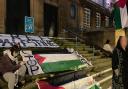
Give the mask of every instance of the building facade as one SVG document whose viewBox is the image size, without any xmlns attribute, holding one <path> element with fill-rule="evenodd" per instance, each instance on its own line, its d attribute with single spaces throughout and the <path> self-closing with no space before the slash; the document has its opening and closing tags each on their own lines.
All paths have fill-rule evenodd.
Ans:
<svg viewBox="0 0 128 89">
<path fill-rule="evenodd" d="M 114 46 L 115 42 L 115 32 L 113 26 L 113 20 L 111 16 L 111 0 L 80 0 L 81 5 L 80 14 L 81 15 L 80 26 L 83 30 L 83 36 L 86 36 L 87 40 L 87 42 L 90 42 L 91 44 L 95 44 L 99 46 L 103 47 L 103 46 L 106 41 L 106 40 L 110 40 L 113 46 Z"/>
<path fill-rule="evenodd" d="M 34 17 L 34 23 L 35 21 L 34 28 L 35 26 L 34 33 L 35 34 L 47 36 L 60 36 L 60 34 L 63 34 L 64 30 L 65 29 L 72 30 L 74 29 L 82 31 L 84 36 L 84 31 L 89 40 L 92 39 L 98 43 L 98 41 L 101 42 L 101 41 L 97 39 L 101 38 L 105 38 L 103 39 L 101 39 L 103 44 L 106 39 L 111 39 L 113 35 L 113 30 L 109 29 L 113 26 L 112 18 L 111 20 L 111 15 L 109 9 L 111 5 L 111 0 L 0 0 L 0 33 L 20 34 L 26 34 L 24 30 L 24 18 L 25 16 L 29 16 Z M 112 36 L 108 36 L 106 35 L 107 33 L 110 35 L 110 32 Z M 94 39 L 93 36 L 95 34 L 97 35 Z M 103 36 L 103 37 L 100 36 L 104 35 Z"/>
<path fill-rule="evenodd" d="M 0 25 L 1 29 L 0 32 L 3 33 L 14 33 L 24 34 L 24 18 L 25 16 L 29 16 L 34 17 L 35 23 L 35 34 L 39 34 L 47 36 L 49 36 L 50 32 L 53 33 L 53 36 L 57 36 L 62 30 L 63 29 L 67 27 L 65 26 L 69 26 L 73 28 L 79 27 L 77 26 L 79 25 L 78 22 L 79 18 L 78 13 L 78 7 L 79 1 L 77 0 L 0 0 Z M 51 29 L 53 30 L 50 30 Z"/>
<path fill-rule="evenodd" d="M 86 29 L 87 30 L 91 29 L 92 30 L 104 28 L 110 28 L 112 25 L 112 23 L 109 23 L 112 21 L 111 17 L 111 13 L 109 7 L 110 9 L 111 5 L 110 0 L 80 0 L 81 6 L 82 7 L 81 14 L 82 19 L 81 20 L 81 24 L 82 28 Z"/>
</svg>

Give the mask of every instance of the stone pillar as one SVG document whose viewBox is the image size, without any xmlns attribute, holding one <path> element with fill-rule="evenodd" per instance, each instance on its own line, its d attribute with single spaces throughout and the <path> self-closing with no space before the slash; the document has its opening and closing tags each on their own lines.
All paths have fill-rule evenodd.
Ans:
<svg viewBox="0 0 128 89">
<path fill-rule="evenodd" d="M 44 3 L 44 1 L 42 0 L 30 0 L 30 10 L 31 16 L 35 17 L 34 18 L 35 26 L 35 34 L 42 35 L 43 35 L 43 28 L 44 30 L 43 25 L 43 13 L 44 7 L 43 9 Z"/>
<path fill-rule="evenodd" d="M 79 14 L 80 22 L 79 20 L 80 24 L 80 28 L 81 28 L 85 27 L 83 26 L 84 22 L 84 12 L 83 7 L 80 7 L 80 12 L 79 10 L 80 16 Z"/>
<path fill-rule="evenodd" d="M 5 29 L 5 25 L 6 13 L 6 0 L 0 0 L 0 33 L 5 33 L 6 32 Z"/>
</svg>

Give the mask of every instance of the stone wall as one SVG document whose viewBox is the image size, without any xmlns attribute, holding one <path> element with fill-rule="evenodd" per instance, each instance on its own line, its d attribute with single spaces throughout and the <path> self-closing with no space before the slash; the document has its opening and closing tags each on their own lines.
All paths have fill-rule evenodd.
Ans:
<svg viewBox="0 0 128 89">
<path fill-rule="evenodd" d="M 62 30 L 68 28 L 73 29 L 77 29 L 75 28 L 79 27 L 79 22 L 80 16 L 79 11 L 80 9 L 78 8 L 80 8 L 78 0 L 75 1 L 77 1 L 76 4 L 76 14 L 75 18 L 72 18 L 71 15 L 71 8 L 72 0 L 59 0 L 59 17 L 60 15 L 59 20 L 60 24 L 59 22 L 60 30 L 61 32 L 60 33 L 64 31 Z"/>
<path fill-rule="evenodd" d="M 60 34 L 63 30 L 65 28 L 70 27 L 68 28 L 73 28 L 73 29 L 78 27 L 79 23 L 78 25 L 79 19 L 79 13 L 76 13 L 76 18 L 74 19 L 72 19 L 70 14 L 71 10 L 71 8 L 72 0 L 30 0 L 31 2 L 30 1 L 31 6 L 30 4 L 31 8 L 31 17 L 32 15 L 35 19 L 35 27 L 36 33 L 41 34 L 43 34 L 43 30 L 44 28 L 43 23 L 44 25 L 43 21 L 44 13 L 43 9 L 44 11 L 44 3 L 45 3 L 58 7 L 58 24 L 59 32 Z M 79 5 L 77 7 L 77 12 L 79 12 Z M 78 5 L 79 3 L 80 2 L 76 2 Z"/>
<path fill-rule="evenodd" d="M 114 47 L 115 45 L 115 31 L 111 30 L 108 30 L 104 31 L 98 31 L 88 32 L 86 33 L 87 41 L 92 44 L 99 45 L 97 46 L 103 47 L 103 46 L 106 41 L 106 40 L 110 40 L 112 46 Z"/>
<path fill-rule="evenodd" d="M 30 10 L 31 16 L 35 17 L 34 18 L 35 26 L 35 33 L 38 34 L 42 35 L 43 33 L 43 7 L 44 3 L 43 5 L 44 1 L 42 0 L 30 0 Z"/>
</svg>

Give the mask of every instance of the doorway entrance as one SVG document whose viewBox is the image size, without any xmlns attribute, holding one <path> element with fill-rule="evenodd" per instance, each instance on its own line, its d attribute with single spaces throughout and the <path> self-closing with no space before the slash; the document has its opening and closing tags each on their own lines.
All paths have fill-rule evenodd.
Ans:
<svg viewBox="0 0 128 89">
<path fill-rule="evenodd" d="M 45 3 L 44 6 L 44 36 L 54 36 L 54 37 L 58 36 L 58 7 L 48 4 Z"/>
<path fill-rule="evenodd" d="M 26 16 L 30 16 L 30 0 L 6 0 L 6 33 L 11 34 L 23 34 L 24 32 L 24 17 Z"/>
</svg>

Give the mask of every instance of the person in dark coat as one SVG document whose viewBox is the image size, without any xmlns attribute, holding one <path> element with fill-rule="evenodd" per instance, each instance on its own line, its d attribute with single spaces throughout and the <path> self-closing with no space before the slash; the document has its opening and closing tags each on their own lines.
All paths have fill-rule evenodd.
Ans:
<svg viewBox="0 0 128 89">
<path fill-rule="evenodd" d="M 14 85 L 15 87 L 16 80 L 14 72 L 19 69 L 21 65 L 20 64 L 16 65 L 15 62 L 12 61 L 8 56 L 9 55 L 4 55 L 0 57 L 0 75 L 2 75 L 4 79 L 8 84 L 8 89 L 14 89 Z"/>
<path fill-rule="evenodd" d="M 128 89 L 128 57 L 127 42 L 127 38 L 124 36 L 120 36 L 118 41 L 117 44 L 117 45 L 113 52 L 112 59 L 112 68 L 113 72 L 112 85 L 112 89 Z"/>
<path fill-rule="evenodd" d="M 14 72 L 20 68 L 20 65 L 16 65 L 15 62 L 12 61 L 8 56 L 9 55 L 4 55 L 0 57 L 0 74 L 2 75 L 8 72 Z"/>
</svg>

